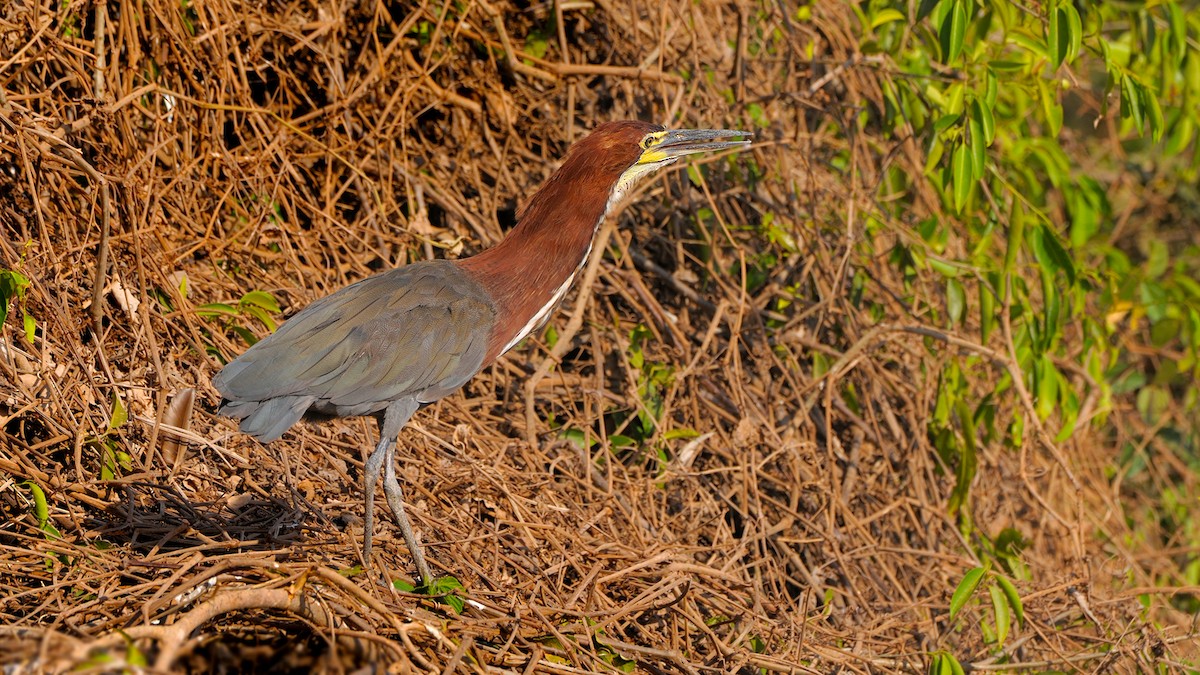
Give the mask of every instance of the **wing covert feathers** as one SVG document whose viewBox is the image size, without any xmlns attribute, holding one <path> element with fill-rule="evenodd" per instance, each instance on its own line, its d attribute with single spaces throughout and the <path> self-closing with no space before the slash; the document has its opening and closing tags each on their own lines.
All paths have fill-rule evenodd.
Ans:
<svg viewBox="0 0 1200 675">
<path fill-rule="evenodd" d="M 385 409 L 390 402 L 407 398 L 426 404 L 456 390 L 479 370 L 486 353 L 489 334 L 496 319 L 494 305 L 476 282 L 447 260 L 416 263 L 371 276 L 312 303 L 228 365 L 212 380 L 224 398 L 220 413 L 241 419 L 241 430 L 265 441 L 277 438 L 308 411 L 341 416 L 370 414 Z"/>
</svg>

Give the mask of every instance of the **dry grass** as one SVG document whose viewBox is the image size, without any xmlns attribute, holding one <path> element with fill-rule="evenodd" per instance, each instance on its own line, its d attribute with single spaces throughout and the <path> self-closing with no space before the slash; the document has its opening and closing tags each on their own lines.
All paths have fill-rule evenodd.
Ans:
<svg viewBox="0 0 1200 675">
<path fill-rule="evenodd" d="M 855 56 L 857 19 L 837 2 L 820 8 L 810 23 L 753 2 L 564 3 L 560 21 L 547 4 L 427 3 L 121 2 L 5 3 L 0 16 L 0 264 L 32 280 L 25 306 L 40 326 L 31 345 L 11 318 L 3 328 L 0 568 L 0 649 L 6 670 L 111 669 L 143 653 L 156 670 L 353 669 L 372 662 L 407 671 L 602 673 L 629 658 L 645 673 L 919 671 L 942 648 L 985 670 L 997 660 L 977 628 L 982 610 L 948 622 L 949 595 L 974 560 L 945 504 L 953 484 L 925 437 L 940 360 L 966 354 L 970 343 L 925 343 L 920 320 L 894 301 L 887 331 L 849 299 L 852 270 L 866 270 L 879 297 L 902 283 L 883 259 L 862 255 L 862 227 L 884 162 L 922 171 L 919 147 L 838 131 L 878 100 L 882 65 Z M 290 312 L 350 281 L 411 259 L 472 254 L 500 239 L 521 199 L 551 172 L 570 142 L 603 119 L 671 120 L 675 126 L 749 126 L 748 103 L 760 105 L 770 121 L 750 159 L 709 158 L 699 185 L 678 172 L 656 181 L 624 216 L 593 281 L 575 293 L 557 320 L 558 349 L 532 339 L 453 396 L 419 414 L 400 439 L 409 507 L 436 571 L 460 578 L 471 606 L 461 615 L 380 582 L 407 576 L 410 559 L 385 518 L 371 572 L 348 577 L 361 543 L 361 460 L 374 429 L 361 419 L 302 427 L 265 449 L 216 417 L 211 375 L 246 344 L 223 321 L 201 318 L 196 307 L 264 289 Z M 1007 658 L 1033 668 L 1137 670 L 1187 657 L 1189 626 L 1151 588 L 1162 557 L 1153 542 L 1129 541 L 1119 489 L 1105 474 L 1116 439 L 1096 434 L 1065 447 L 985 448 L 973 509 L 989 536 L 1010 525 L 1025 533 L 1032 580 L 1019 585 L 1028 621 L 1009 638 Z M 629 334 L 642 324 L 645 361 L 674 368 L 659 427 L 640 452 L 609 450 L 621 416 L 644 408 Z M 45 489 L 57 540 L 40 529 L 25 480 Z M 763 238 L 757 227 L 767 213 L 797 240 L 799 255 Z M 132 459 L 115 480 L 101 480 L 106 438 Z M 767 281 L 747 294 L 736 280 L 770 253 Z M 164 418 L 170 399 L 195 387 L 195 413 Z M 586 451 L 554 430 L 561 426 L 599 441 Z M 110 430 L 114 398 L 128 408 L 130 422 Z M 823 352 L 835 368 L 814 377 L 810 353 Z M 1141 433 L 1132 421 L 1117 422 L 1118 435 Z M 794 289 L 808 302 L 779 306 Z M 841 400 L 851 384 L 861 406 Z"/>
</svg>

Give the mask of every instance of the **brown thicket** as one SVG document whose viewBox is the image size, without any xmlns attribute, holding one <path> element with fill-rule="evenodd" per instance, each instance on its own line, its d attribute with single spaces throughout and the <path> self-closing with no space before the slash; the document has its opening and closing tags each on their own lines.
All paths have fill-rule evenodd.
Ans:
<svg viewBox="0 0 1200 675">
<path fill-rule="evenodd" d="M 865 255 L 863 230 L 886 162 L 922 172 L 920 145 L 886 140 L 856 121 L 879 105 L 887 64 L 856 54 L 858 20 L 846 4 L 824 3 L 805 21 L 789 2 L 415 2 L 7 1 L 0 8 L 0 264 L 28 276 L 32 285 L 3 328 L 0 415 L 0 661 L 19 672 L 116 667 L 142 656 L 157 670 L 279 668 L 353 670 L 371 662 L 413 672 L 602 673 L 631 660 L 644 672 L 917 672 L 942 648 L 984 671 L 1012 666 L 1132 670 L 1175 659 L 1189 628 L 1163 604 L 1139 605 L 1158 558 L 1151 542 L 1127 541 L 1104 470 L 1112 445 L 1086 438 L 1056 455 L 1035 444 L 1019 452 L 985 447 L 972 505 L 989 536 L 1011 524 L 1025 534 L 1031 581 L 1018 583 L 1027 617 L 998 655 L 978 629 L 991 614 L 975 604 L 949 622 L 950 593 L 976 561 L 946 505 L 954 482 L 925 437 L 940 359 L 958 358 L 970 343 L 931 339 L 890 290 L 906 283 L 884 259 L 888 237 L 908 237 L 901 221 Z M 551 326 L 451 397 L 419 414 L 401 437 L 401 469 L 413 517 L 435 569 L 464 583 L 462 614 L 384 583 L 410 574 L 410 559 L 386 518 L 373 568 L 353 575 L 361 539 L 361 461 L 373 431 L 367 419 L 304 426 L 264 448 L 216 417 L 211 375 L 246 344 L 235 328 L 266 331 L 252 315 L 204 317 L 202 307 L 266 290 L 289 312 L 370 272 L 419 258 L 469 255 L 496 242 L 569 145 L 598 121 L 635 117 L 687 127 L 746 127 L 766 118 L 752 155 L 701 159 L 702 170 L 658 178 L 620 219 L 599 263 Z M 894 299 L 882 324 L 854 303 L 853 271 L 864 270 L 875 296 Z M 644 385 L 656 365 L 670 369 L 658 411 Z M 46 491 L 49 521 L 40 524 L 29 483 Z M 796 251 L 764 234 L 764 217 L 792 239 Z M 22 310 L 38 322 L 32 345 L 19 327 Z M 662 420 L 641 439 L 639 412 Z M 167 412 L 191 388 L 196 402 Z M 129 419 L 112 429 L 117 400 Z M 813 352 L 833 366 L 815 374 Z"/>
</svg>

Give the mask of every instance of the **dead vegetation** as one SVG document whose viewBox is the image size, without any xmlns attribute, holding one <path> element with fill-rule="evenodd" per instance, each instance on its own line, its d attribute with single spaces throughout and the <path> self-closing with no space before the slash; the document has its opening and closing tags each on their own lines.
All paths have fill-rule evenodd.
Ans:
<svg viewBox="0 0 1200 675">
<path fill-rule="evenodd" d="M 1114 440 L 1098 434 L 1066 447 L 986 448 L 973 510 L 990 535 L 1014 525 L 1028 538 L 1021 556 L 1032 577 L 1018 584 L 1026 617 L 1000 652 L 984 642 L 980 606 L 949 622 L 950 593 L 976 561 L 946 505 L 953 484 L 924 435 L 937 381 L 928 364 L 971 348 L 953 335 L 939 342 L 897 301 L 881 326 L 851 300 L 852 270 L 866 269 L 880 297 L 904 282 L 858 247 L 883 162 L 923 169 L 918 145 L 834 132 L 878 100 L 882 65 L 857 56 L 854 13 L 830 2 L 803 23 L 789 3 L 596 2 L 550 3 L 70 2 L 60 5 L 17 0 L 0 9 L 0 264 L 31 280 L 22 307 L 38 324 L 31 344 L 13 314 L 3 327 L 0 469 L 0 654 L 9 673 L 149 665 L 153 670 L 355 670 L 370 663 L 413 672 L 864 672 L 924 670 L 932 653 L 946 648 L 978 669 L 1140 670 L 1184 658 L 1192 628 L 1154 592 L 1155 542 L 1128 541 L 1117 490 L 1104 473 Z M 370 272 L 420 258 L 469 255 L 500 240 L 518 208 L 572 141 L 600 120 L 641 117 L 682 126 L 753 127 L 752 103 L 765 123 L 752 156 L 703 160 L 705 170 L 658 179 L 624 215 L 598 263 L 546 335 L 527 342 L 456 395 L 418 414 L 400 439 L 408 505 L 435 570 L 462 581 L 463 612 L 386 584 L 410 576 L 410 559 L 385 518 L 371 571 L 354 574 L 361 537 L 361 460 L 371 435 L 364 419 L 305 426 L 265 449 L 216 417 L 211 375 L 264 324 Z M 168 414 L 169 402 L 192 388 L 196 401 Z M 790 243 L 763 235 L 767 214 Z M 834 365 L 814 375 L 812 352 Z M 852 407 L 838 394 L 851 384 L 859 399 Z M 43 518 L 32 485 L 46 493 Z"/>
</svg>

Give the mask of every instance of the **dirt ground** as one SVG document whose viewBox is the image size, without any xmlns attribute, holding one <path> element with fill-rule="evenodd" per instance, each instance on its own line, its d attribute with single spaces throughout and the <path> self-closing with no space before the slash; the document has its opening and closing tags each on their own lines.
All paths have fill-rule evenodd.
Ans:
<svg viewBox="0 0 1200 675">
<path fill-rule="evenodd" d="M 1193 620 L 1154 587 L 1158 568 L 1172 562 L 1158 543 L 1130 535 L 1137 509 L 1109 471 L 1120 441 L 1143 430 L 1115 412 L 1112 432 L 1087 432 L 1060 447 L 980 448 L 980 478 L 971 495 L 975 524 L 991 538 L 1018 531 L 1011 576 L 1025 613 L 1001 645 L 994 638 L 992 602 L 973 600 L 952 620 L 950 596 L 977 559 L 978 543 L 947 508 L 954 482 L 926 437 L 940 362 L 966 353 L 911 329 L 922 324 L 890 291 L 907 283 L 934 298 L 941 287 L 900 277 L 885 256 L 912 223 L 889 222 L 869 239 L 863 234 L 885 163 L 924 170 L 918 144 L 886 140 L 855 120 L 880 103 L 886 69 L 856 53 L 858 22 L 848 5 L 730 2 L 280 2 L 124 0 L 109 2 L 0 2 L 0 266 L 30 280 L 0 332 L 0 661 L 6 673 L 78 670 L 573 673 L 917 672 L 943 649 L 977 670 L 1168 671 L 1195 655 Z M 372 565 L 362 569 L 362 460 L 376 433 L 369 419 L 303 425 L 263 447 L 214 414 L 219 398 L 209 381 L 225 361 L 310 301 L 374 271 L 425 258 L 469 256 L 497 242 L 573 140 L 601 121 L 626 118 L 757 131 L 748 154 L 705 158 L 653 181 L 618 219 L 595 268 L 548 327 L 450 397 L 420 412 L 401 435 L 400 476 L 433 569 L 462 583 L 439 601 L 391 585 L 413 577 L 412 561 L 383 509 Z M 856 289 L 862 279 L 887 316 L 867 312 Z"/>
</svg>

